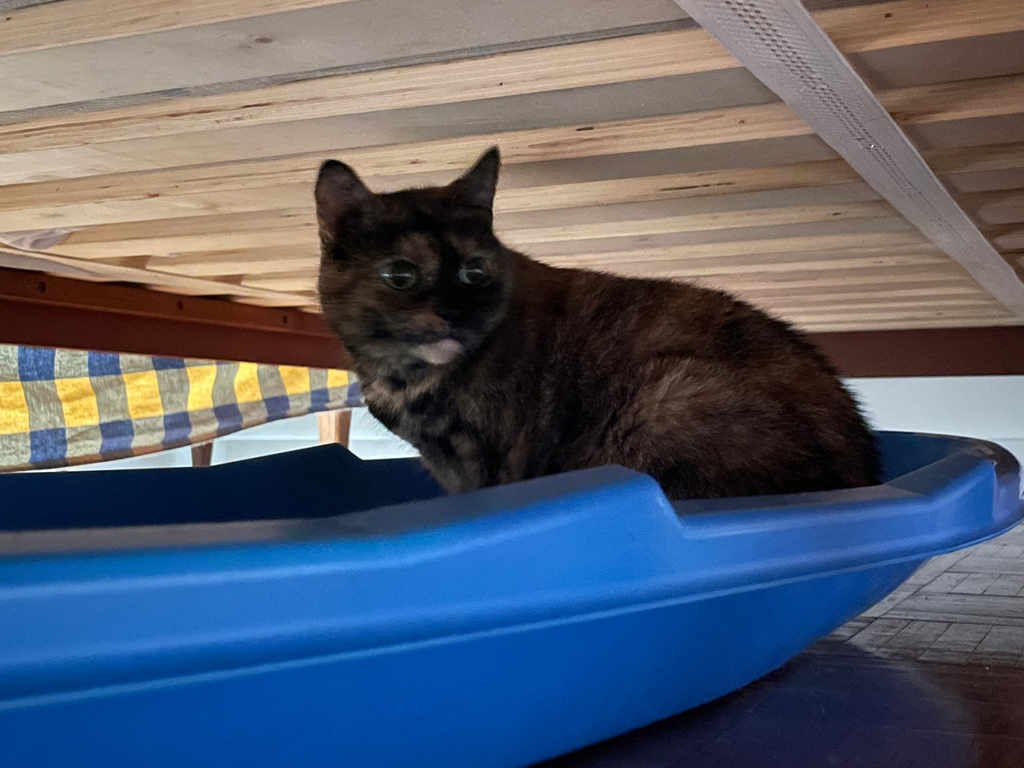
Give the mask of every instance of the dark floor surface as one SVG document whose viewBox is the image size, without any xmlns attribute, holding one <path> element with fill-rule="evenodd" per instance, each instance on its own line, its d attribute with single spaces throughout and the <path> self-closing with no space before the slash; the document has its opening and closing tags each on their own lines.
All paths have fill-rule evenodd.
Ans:
<svg viewBox="0 0 1024 768">
<path fill-rule="evenodd" d="M 722 700 L 547 763 L 537 768 L 1024 768 L 1024 526 L 992 542 L 933 560 L 883 602 L 821 642 L 777 672 Z"/>
</svg>

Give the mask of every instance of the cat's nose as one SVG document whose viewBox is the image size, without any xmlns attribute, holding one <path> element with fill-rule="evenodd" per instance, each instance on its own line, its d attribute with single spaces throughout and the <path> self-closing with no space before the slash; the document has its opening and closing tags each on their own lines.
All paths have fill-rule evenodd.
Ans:
<svg viewBox="0 0 1024 768">
<path fill-rule="evenodd" d="M 451 330 L 450 323 L 434 312 L 421 312 L 416 314 L 411 318 L 410 325 L 413 330 L 418 333 L 440 337 L 446 336 Z"/>
<path fill-rule="evenodd" d="M 465 312 L 463 310 L 447 306 L 436 307 L 435 312 L 441 319 L 451 325 L 457 323 L 459 319 L 465 316 Z"/>
</svg>

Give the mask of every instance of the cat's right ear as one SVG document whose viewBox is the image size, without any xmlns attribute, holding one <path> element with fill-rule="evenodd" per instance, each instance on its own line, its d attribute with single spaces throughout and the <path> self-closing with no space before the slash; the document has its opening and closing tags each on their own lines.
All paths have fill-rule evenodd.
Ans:
<svg viewBox="0 0 1024 768">
<path fill-rule="evenodd" d="M 317 215 L 321 240 L 325 243 L 333 242 L 339 226 L 360 224 L 366 221 L 376 205 L 377 199 L 373 192 L 363 183 L 354 170 L 347 165 L 335 160 L 328 160 L 320 167 L 315 186 L 315 195 Z"/>
</svg>

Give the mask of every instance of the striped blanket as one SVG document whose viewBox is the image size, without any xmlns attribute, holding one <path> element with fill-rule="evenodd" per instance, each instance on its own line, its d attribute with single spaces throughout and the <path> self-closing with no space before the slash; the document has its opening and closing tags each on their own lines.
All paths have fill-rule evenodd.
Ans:
<svg viewBox="0 0 1024 768">
<path fill-rule="evenodd" d="M 233 363 L 0 345 L 0 471 L 49 468 L 120 458 L 205 442 L 213 438 L 273 420 L 361 404 L 359 385 L 346 371 L 241 363 Z"/>
</svg>

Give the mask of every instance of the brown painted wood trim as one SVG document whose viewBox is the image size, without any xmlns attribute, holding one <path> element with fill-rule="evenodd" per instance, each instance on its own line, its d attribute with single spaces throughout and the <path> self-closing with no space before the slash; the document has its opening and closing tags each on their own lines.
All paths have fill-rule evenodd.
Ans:
<svg viewBox="0 0 1024 768">
<path fill-rule="evenodd" d="M 809 334 L 811 338 L 833 362 L 844 377 L 902 377 L 1004 375 L 1024 375 L 1024 326 L 1000 327 L 844 332 Z"/>
<path fill-rule="evenodd" d="M 213 299 L 177 295 L 124 285 L 95 283 L 18 270 L 0 269 L 0 343 L 59 347 L 165 356 L 340 368 L 350 368 L 350 358 L 320 316 L 289 309 L 264 308 Z"/>
</svg>

